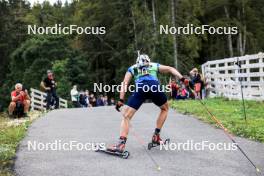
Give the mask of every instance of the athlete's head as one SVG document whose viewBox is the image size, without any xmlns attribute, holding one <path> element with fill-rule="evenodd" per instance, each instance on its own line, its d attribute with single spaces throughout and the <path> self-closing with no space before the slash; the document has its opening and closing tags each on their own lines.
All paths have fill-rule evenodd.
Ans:
<svg viewBox="0 0 264 176">
<path fill-rule="evenodd" d="M 145 54 L 142 54 L 138 56 L 136 63 L 139 68 L 141 68 L 149 65 L 150 61 L 150 60 L 149 56 Z"/>
</svg>

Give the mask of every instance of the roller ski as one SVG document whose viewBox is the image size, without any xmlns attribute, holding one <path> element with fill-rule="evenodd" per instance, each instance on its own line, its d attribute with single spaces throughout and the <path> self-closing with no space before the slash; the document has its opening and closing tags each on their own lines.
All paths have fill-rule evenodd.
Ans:
<svg viewBox="0 0 264 176">
<path fill-rule="evenodd" d="M 170 139 L 168 138 L 164 140 L 166 141 L 164 141 L 160 138 L 160 134 L 158 133 L 154 133 L 153 138 L 152 136 L 152 140 L 149 144 L 148 142 L 148 150 L 150 150 L 155 147 L 159 146 L 163 144 L 165 145 L 169 143 L 170 141 Z"/>
<path fill-rule="evenodd" d="M 101 152 L 112 155 L 120 157 L 124 159 L 127 159 L 128 158 L 130 154 L 129 152 L 125 150 L 125 143 L 126 139 L 119 138 L 121 139 L 119 140 L 118 144 L 114 145 L 110 147 L 104 148 L 106 147 L 102 148 L 101 149 L 100 145 L 96 151 L 97 152 Z"/>
</svg>

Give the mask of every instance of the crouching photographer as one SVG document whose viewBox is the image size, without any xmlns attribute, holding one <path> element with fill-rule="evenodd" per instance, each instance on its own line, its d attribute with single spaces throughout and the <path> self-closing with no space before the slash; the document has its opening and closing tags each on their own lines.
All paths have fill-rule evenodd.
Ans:
<svg viewBox="0 0 264 176">
<path fill-rule="evenodd" d="M 11 101 L 9 107 L 9 115 L 10 117 L 14 117 L 14 115 L 22 116 L 24 117 L 28 117 L 28 113 L 30 105 L 30 98 L 26 89 L 23 89 L 23 85 L 19 83 L 18 82 L 15 86 L 15 90 L 11 92 Z"/>
</svg>

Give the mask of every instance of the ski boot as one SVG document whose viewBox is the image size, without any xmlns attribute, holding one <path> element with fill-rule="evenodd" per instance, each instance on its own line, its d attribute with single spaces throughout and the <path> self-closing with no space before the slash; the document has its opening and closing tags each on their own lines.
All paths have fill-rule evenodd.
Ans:
<svg viewBox="0 0 264 176">
<path fill-rule="evenodd" d="M 120 138 L 118 144 L 113 145 L 107 148 L 108 151 L 115 152 L 123 153 L 125 148 L 125 141 L 121 139 Z"/>
<path fill-rule="evenodd" d="M 152 140 L 148 145 L 148 150 L 151 150 L 151 148 L 156 147 L 162 144 L 166 144 L 170 142 L 170 139 L 168 138 L 163 142 L 164 141 L 160 138 L 160 134 L 158 133 L 154 133 L 152 139 Z"/>
<path fill-rule="evenodd" d="M 125 151 L 125 148 L 126 138 L 124 138 L 120 137 L 118 144 L 111 146 L 105 149 L 100 149 L 100 148 L 96 151 L 99 151 L 109 154 L 118 156 L 123 158 L 126 159 L 129 157 L 130 153 L 127 151 Z"/>
</svg>

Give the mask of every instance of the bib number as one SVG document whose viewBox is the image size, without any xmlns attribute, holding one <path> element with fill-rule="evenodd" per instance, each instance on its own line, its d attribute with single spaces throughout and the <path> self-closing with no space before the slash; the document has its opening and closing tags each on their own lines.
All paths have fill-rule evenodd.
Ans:
<svg viewBox="0 0 264 176">
<path fill-rule="evenodd" d="M 141 76 L 142 75 L 143 76 L 144 75 L 148 75 L 149 74 L 149 70 L 147 68 L 143 68 L 138 70 Z"/>
</svg>

